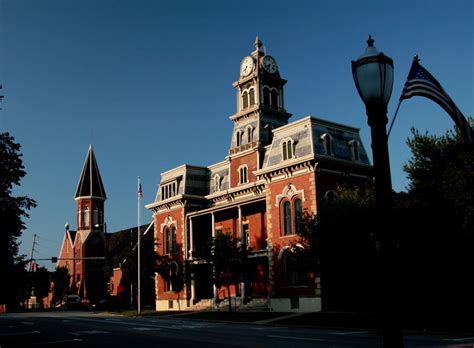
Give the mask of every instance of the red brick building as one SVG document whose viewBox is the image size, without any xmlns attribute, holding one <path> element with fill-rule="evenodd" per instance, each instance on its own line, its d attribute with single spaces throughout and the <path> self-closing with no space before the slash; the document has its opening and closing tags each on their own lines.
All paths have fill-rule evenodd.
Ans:
<svg viewBox="0 0 474 348">
<path fill-rule="evenodd" d="M 79 295 L 82 299 L 93 303 L 105 297 L 106 291 L 106 281 L 104 277 L 104 270 L 105 260 L 92 258 L 105 256 L 105 241 L 104 206 L 106 195 L 92 146 L 89 146 L 75 194 L 75 198 L 77 205 L 77 231 L 70 230 L 66 223 L 66 229 L 58 260 L 58 267 L 67 266 L 71 279 L 71 293 Z"/>
<path fill-rule="evenodd" d="M 155 201 L 145 207 L 153 211 L 158 254 L 168 254 L 176 260 L 170 272 L 194 262 L 194 276 L 177 296 L 172 284 L 156 275 L 156 310 L 182 309 L 199 304 L 214 305 L 216 297 L 222 299 L 225 295 L 224 290 L 213 287 L 209 265 L 203 264 L 200 258 L 203 246 L 218 231 L 229 232 L 240 238 L 242 244 L 249 252 L 249 261 L 253 266 L 251 274 L 232 290 L 236 303 L 262 303 L 277 311 L 301 310 L 312 311 L 321 309 L 319 275 L 303 274 L 288 246 L 296 237 L 297 219 L 304 211 L 317 212 L 319 200 L 338 183 L 346 182 L 359 183 L 370 177 L 372 169 L 356 128 L 308 116 L 293 122 L 288 122 L 291 114 L 286 111 L 284 100 L 284 86 L 286 82 L 281 76 L 275 59 L 261 50 L 262 42 L 257 38 L 254 51 L 242 60 L 239 79 L 233 84 L 237 95 L 237 111 L 229 118 L 233 123 L 233 132 L 227 157 L 221 162 L 207 166 L 183 165 L 163 173 Z"/>
</svg>

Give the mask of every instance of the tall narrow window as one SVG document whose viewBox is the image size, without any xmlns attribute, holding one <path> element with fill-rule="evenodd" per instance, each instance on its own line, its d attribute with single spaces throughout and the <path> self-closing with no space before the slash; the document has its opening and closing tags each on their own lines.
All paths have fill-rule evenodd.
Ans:
<svg viewBox="0 0 474 348">
<path fill-rule="evenodd" d="M 243 132 L 239 130 L 236 133 L 236 146 L 241 146 L 242 144 L 242 136 Z"/>
<path fill-rule="evenodd" d="M 248 170 L 247 166 L 243 166 L 239 168 L 239 174 L 240 178 L 239 183 L 242 184 L 247 183 L 248 181 Z"/>
<path fill-rule="evenodd" d="M 221 178 L 220 177 L 217 173 L 214 177 L 214 192 L 216 192 L 220 191 L 221 188 L 220 187 Z"/>
<path fill-rule="evenodd" d="M 290 203 L 289 201 L 285 201 L 283 204 L 283 219 L 284 235 L 290 235 L 292 234 L 291 227 L 291 208 Z"/>
<path fill-rule="evenodd" d="M 331 136 L 327 133 L 326 133 L 321 136 L 321 140 L 323 141 L 324 150 L 326 155 L 331 156 L 332 154 L 332 141 Z"/>
<path fill-rule="evenodd" d="M 167 228 L 165 228 L 163 234 L 164 253 L 165 255 L 169 254 L 169 229 Z"/>
<path fill-rule="evenodd" d="M 278 93 L 276 89 L 272 89 L 271 92 L 271 107 L 275 109 L 279 108 L 278 107 Z"/>
<path fill-rule="evenodd" d="M 171 243 L 170 253 L 175 254 L 176 254 L 177 250 L 176 239 L 176 229 L 177 228 L 173 227 L 171 229 L 171 234 L 170 239 L 171 237 L 170 245 Z"/>
<path fill-rule="evenodd" d="M 253 127 L 250 127 L 250 125 L 247 129 L 247 143 L 252 143 L 253 139 Z"/>
<path fill-rule="evenodd" d="M 298 199 L 295 199 L 293 204 L 294 218 L 295 234 L 299 232 L 300 230 L 302 215 L 302 203 L 301 199 L 297 198 Z"/>
<path fill-rule="evenodd" d="M 283 160 L 285 160 L 290 159 L 294 157 L 294 149 L 293 140 L 289 139 L 287 140 L 282 142 L 282 154 Z"/>
<path fill-rule="evenodd" d="M 248 108 L 248 93 L 249 92 L 245 91 L 242 96 L 243 108 Z"/>
<path fill-rule="evenodd" d="M 90 224 L 90 218 L 89 209 L 87 206 L 84 211 L 84 226 L 85 228 L 89 228 Z"/>
<path fill-rule="evenodd" d="M 97 207 L 94 207 L 92 217 L 92 223 L 93 227 L 97 227 L 95 226 L 99 224 L 99 212 Z"/>
<path fill-rule="evenodd" d="M 359 161 L 360 159 L 360 152 L 359 145 L 358 141 L 354 140 L 353 140 L 349 142 L 349 145 L 351 149 L 352 155 L 352 159 L 355 161 Z"/>
<path fill-rule="evenodd" d="M 249 105 L 251 106 L 255 104 L 255 89 L 253 88 L 251 88 L 249 92 Z"/>
<path fill-rule="evenodd" d="M 268 87 L 264 87 L 263 90 L 263 104 L 268 107 L 270 107 L 270 89 Z"/>
</svg>

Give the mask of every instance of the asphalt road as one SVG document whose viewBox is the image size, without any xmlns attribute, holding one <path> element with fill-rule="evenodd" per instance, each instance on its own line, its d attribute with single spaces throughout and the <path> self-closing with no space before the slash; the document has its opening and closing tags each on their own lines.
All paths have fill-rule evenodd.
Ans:
<svg viewBox="0 0 474 348">
<path fill-rule="evenodd" d="M 366 331 L 306 328 L 269 325 L 211 322 L 189 320 L 167 317 L 125 317 L 103 313 L 78 312 L 30 313 L 6 314 L 0 315 L 0 348 L 13 347 L 134 347 L 162 347 L 166 345 L 173 348 L 184 347 L 268 347 L 272 348 L 283 347 L 382 347 L 382 337 Z M 411 335 L 405 337 L 405 347 L 474 347 L 474 337 L 457 335 L 421 336 Z"/>
</svg>

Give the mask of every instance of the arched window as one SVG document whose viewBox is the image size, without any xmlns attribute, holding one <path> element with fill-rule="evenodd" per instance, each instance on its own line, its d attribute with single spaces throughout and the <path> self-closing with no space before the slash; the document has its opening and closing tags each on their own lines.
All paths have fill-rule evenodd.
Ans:
<svg viewBox="0 0 474 348">
<path fill-rule="evenodd" d="M 86 229 L 89 228 L 90 224 L 90 216 L 89 209 L 87 206 L 84 211 L 84 226 Z"/>
<path fill-rule="evenodd" d="M 247 143 L 249 143 L 249 144 L 253 142 L 253 134 L 254 128 L 250 126 L 247 129 Z"/>
<path fill-rule="evenodd" d="M 282 142 L 282 154 L 283 160 L 285 160 L 290 159 L 294 157 L 294 143 L 292 139 L 289 139 Z"/>
<path fill-rule="evenodd" d="M 220 191 L 221 187 L 220 188 L 221 180 L 221 179 L 219 175 L 217 173 L 214 177 L 214 192 L 216 192 Z"/>
<path fill-rule="evenodd" d="M 302 203 L 301 199 L 298 198 L 294 200 L 293 205 L 294 219 L 295 233 L 298 233 L 300 230 L 300 228 L 303 210 L 302 212 Z"/>
<path fill-rule="evenodd" d="M 267 142 L 271 143 L 273 139 L 273 134 L 272 129 L 274 128 L 270 125 L 268 124 L 264 126 L 265 130 L 266 130 Z"/>
<path fill-rule="evenodd" d="M 276 89 L 272 89 L 271 92 L 271 107 L 275 109 L 279 108 L 278 107 L 278 93 Z"/>
<path fill-rule="evenodd" d="M 163 235 L 164 249 L 164 254 L 167 255 L 170 253 L 170 246 L 169 242 L 170 236 L 170 231 L 167 227 L 166 229 L 165 227 Z"/>
<path fill-rule="evenodd" d="M 242 138 L 243 132 L 239 130 L 236 133 L 236 146 L 241 146 L 242 144 Z"/>
<path fill-rule="evenodd" d="M 243 108 L 248 108 L 249 104 L 248 106 L 248 93 L 249 92 L 245 91 L 242 96 Z"/>
<path fill-rule="evenodd" d="M 263 104 L 268 107 L 270 107 L 270 89 L 268 87 L 264 87 L 263 90 Z"/>
<path fill-rule="evenodd" d="M 349 143 L 350 149 L 351 147 L 352 159 L 355 161 L 359 161 L 360 159 L 360 157 L 359 142 L 355 140 L 351 140 Z"/>
<path fill-rule="evenodd" d="M 170 242 L 171 246 L 171 252 L 172 254 L 176 254 L 177 250 L 176 239 L 176 228 L 173 226 L 171 229 L 171 234 L 170 238 L 171 238 Z"/>
<path fill-rule="evenodd" d="M 323 141 L 324 150 L 326 155 L 331 156 L 332 154 L 332 136 L 327 133 L 326 133 L 321 136 L 321 140 Z"/>
<path fill-rule="evenodd" d="M 99 212 L 97 207 L 95 206 L 93 210 L 92 219 L 92 223 L 93 227 L 96 227 L 96 225 L 99 225 Z"/>
<path fill-rule="evenodd" d="M 283 232 L 284 236 L 294 234 L 292 233 L 291 218 L 291 209 L 290 202 L 286 200 L 283 204 Z"/>
<path fill-rule="evenodd" d="M 252 87 L 249 91 L 249 106 L 251 106 L 255 104 L 255 89 L 253 88 Z"/>
</svg>

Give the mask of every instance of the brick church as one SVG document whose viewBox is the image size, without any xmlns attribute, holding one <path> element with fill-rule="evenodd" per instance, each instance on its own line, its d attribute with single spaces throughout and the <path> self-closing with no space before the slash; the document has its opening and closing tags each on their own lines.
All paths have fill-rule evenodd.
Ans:
<svg viewBox="0 0 474 348">
<path fill-rule="evenodd" d="M 92 146 L 90 146 L 85 159 L 75 194 L 75 199 L 77 206 L 77 231 L 70 230 L 66 223 L 66 229 L 58 259 L 58 267 L 68 267 L 71 285 L 71 293 L 79 295 L 84 300 L 92 304 L 106 296 L 106 280 L 104 276 L 105 259 L 94 259 L 105 257 L 105 248 L 106 242 L 104 218 L 104 203 L 107 198 Z"/>
<path fill-rule="evenodd" d="M 225 296 L 224 291 L 213 286 L 210 268 L 201 262 L 202 247 L 219 231 L 234 234 L 248 251 L 248 260 L 252 265 L 251 275 L 232 289 L 233 301 L 238 304 L 260 301 L 275 311 L 316 311 L 321 309 L 319 276 L 302 273 L 288 245 L 296 240 L 297 218 L 305 211 L 316 213 L 319 201 L 339 183 L 361 183 L 371 176 L 372 168 L 356 128 L 309 116 L 290 122 L 291 114 L 285 109 L 284 88 L 287 81 L 282 78 L 276 60 L 261 49 L 263 43 L 256 37 L 255 50 L 241 60 L 239 79 L 233 83 L 237 97 L 237 110 L 230 118 L 234 126 L 227 155 L 223 161 L 207 166 L 200 166 L 185 164 L 162 173 L 155 201 L 145 206 L 153 212 L 157 253 L 168 255 L 174 260 L 169 272 L 174 272 L 189 263 L 195 264 L 194 273 L 177 296 L 171 283 L 156 275 L 156 310 L 183 309 L 199 305 L 212 306 Z M 104 193 L 98 202 L 103 203 Z M 78 204 L 82 210 L 86 206 Z"/>
</svg>

